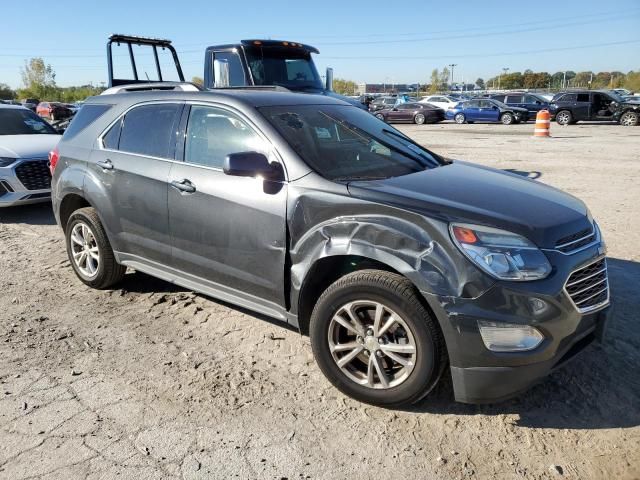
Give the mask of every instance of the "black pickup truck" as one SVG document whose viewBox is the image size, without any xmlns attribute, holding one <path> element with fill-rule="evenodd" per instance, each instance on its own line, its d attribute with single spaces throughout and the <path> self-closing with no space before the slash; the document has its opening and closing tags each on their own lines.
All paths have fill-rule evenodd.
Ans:
<svg viewBox="0 0 640 480">
<path fill-rule="evenodd" d="M 327 67 L 324 84 L 315 66 L 312 55 L 320 52 L 314 47 L 296 42 L 252 39 L 235 44 L 228 44 L 207 47 L 205 53 L 203 84 L 205 89 L 254 87 L 277 88 L 288 91 L 323 95 L 339 99 L 366 110 L 367 106 L 355 99 L 343 96 L 333 91 L 333 70 Z M 167 83 L 167 65 L 176 69 L 168 74 L 180 82 L 185 82 L 178 55 L 170 40 L 115 34 L 110 36 L 107 46 L 109 74 L 109 87 L 132 85 L 143 84 L 148 85 L 157 82 Z M 130 66 L 129 75 L 121 78 L 115 77 L 113 46 L 127 48 Z M 153 58 L 153 62 L 145 62 L 145 58 L 149 59 Z M 125 70 L 121 62 L 120 71 Z"/>
</svg>

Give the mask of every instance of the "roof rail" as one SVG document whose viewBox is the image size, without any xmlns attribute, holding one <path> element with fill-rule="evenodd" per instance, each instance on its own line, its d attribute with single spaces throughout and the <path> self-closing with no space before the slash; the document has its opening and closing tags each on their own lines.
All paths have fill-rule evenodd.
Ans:
<svg viewBox="0 0 640 480">
<path fill-rule="evenodd" d="M 146 91 L 178 91 L 193 92 L 202 91 L 202 88 L 195 84 L 187 82 L 149 82 L 147 83 L 136 83 L 124 85 L 120 85 L 109 88 L 101 93 L 101 95 L 107 95 L 123 93 L 130 93 Z"/>
<path fill-rule="evenodd" d="M 246 85 L 242 86 L 234 86 L 216 87 L 215 90 L 263 90 L 274 91 L 287 92 L 291 92 L 291 90 L 279 85 Z"/>
</svg>

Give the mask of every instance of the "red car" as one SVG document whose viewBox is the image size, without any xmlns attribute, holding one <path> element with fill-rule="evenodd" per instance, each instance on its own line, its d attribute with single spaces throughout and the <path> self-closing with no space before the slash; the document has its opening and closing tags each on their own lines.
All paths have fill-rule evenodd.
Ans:
<svg viewBox="0 0 640 480">
<path fill-rule="evenodd" d="M 55 121 L 65 119 L 71 117 L 73 114 L 72 110 L 60 103 L 54 102 L 40 102 L 36 108 L 36 112 L 39 116 L 50 119 L 51 121 Z"/>
<path fill-rule="evenodd" d="M 413 123 L 417 124 L 432 123 L 443 121 L 445 117 L 444 110 L 429 104 L 417 103 L 405 103 L 392 107 L 377 111 L 374 115 L 378 118 L 388 123 Z"/>
</svg>

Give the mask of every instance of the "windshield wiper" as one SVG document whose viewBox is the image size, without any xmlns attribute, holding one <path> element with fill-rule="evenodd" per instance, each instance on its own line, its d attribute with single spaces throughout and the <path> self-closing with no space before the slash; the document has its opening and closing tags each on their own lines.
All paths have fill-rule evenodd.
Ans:
<svg viewBox="0 0 640 480">
<path fill-rule="evenodd" d="M 378 180 L 390 178 L 387 176 L 375 176 L 355 175 L 353 176 L 349 176 L 335 177 L 331 180 L 336 181 L 344 181 L 373 180 Z"/>
<path fill-rule="evenodd" d="M 428 151 L 429 155 L 425 153 L 425 149 L 420 145 L 411 139 L 402 134 L 389 129 L 383 128 L 382 131 L 387 134 L 398 138 L 409 143 L 405 146 L 411 149 L 411 151 L 419 155 L 423 158 L 428 160 L 430 164 L 435 158 L 437 165 L 440 157 L 433 153 Z M 444 165 L 445 162 L 441 160 Z"/>
</svg>

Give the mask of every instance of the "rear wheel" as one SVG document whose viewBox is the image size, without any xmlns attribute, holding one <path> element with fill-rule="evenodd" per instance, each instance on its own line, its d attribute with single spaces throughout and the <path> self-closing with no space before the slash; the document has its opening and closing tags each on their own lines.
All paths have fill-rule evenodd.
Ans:
<svg viewBox="0 0 640 480">
<path fill-rule="evenodd" d="M 562 110 L 556 114 L 556 120 L 557 124 L 562 125 L 568 125 L 572 123 L 573 122 L 573 118 L 571 112 L 567 110 Z"/>
<path fill-rule="evenodd" d="M 464 114 L 462 113 L 457 113 L 454 117 L 454 119 L 455 123 L 460 124 L 466 123 L 465 122 L 466 119 Z"/>
<path fill-rule="evenodd" d="M 513 114 L 507 112 L 501 115 L 500 120 L 504 125 L 509 125 L 513 123 L 514 123 L 514 118 Z"/>
<path fill-rule="evenodd" d="M 414 116 L 414 123 L 420 125 L 425 123 L 425 117 L 424 115 L 419 113 Z"/>
<path fill-rule="evenodd" d="M 443 338 L 436 322 L 420 301 L 418 292 L 406 278 L 393 273 L 376 270 L 363 270 L 349 274 L 335 282 L 322 294 L 313 311 L 310 324 L 310 335 L 314 356 L 320 368 L 333 385 L 347 395 L 364 402 L 389 407 L 394 407 L 414 403 L 428 394 L 438 382 L 446 364 L 446 352 Z"/>
<path fill-rule="evenodd" d="M 623 114 L 620 118 L 620 124 L 624 126 L 634 126 L 638 125 L 639 121 L 639 114 L 635 112 L 630 111 L 623 113 Z"/>
<path fill-rule="evenodd" d="M 115 261 L 115 257 L 103 227 L 95 210 L 89 206 L 75 211 L 69 218 L 65 232 L 68 257 L 75 272 L 82 282 L 93 288 L 100 289 L 105 289 L 119 282 L 124 276 L 126 268 Z"/>
</svg>

